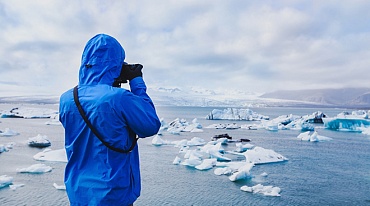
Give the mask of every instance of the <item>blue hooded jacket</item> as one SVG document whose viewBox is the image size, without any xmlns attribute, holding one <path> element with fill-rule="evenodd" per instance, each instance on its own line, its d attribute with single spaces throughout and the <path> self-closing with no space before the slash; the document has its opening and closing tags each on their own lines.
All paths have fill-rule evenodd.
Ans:
<svg viewBox="0 0 370 206">
<path fill-rule="evenodd" d="M 159 131 L 160 123 L 152 101 L 146 92 L 146 85 L 141 77 L 136 77 L 129 82 L 131 91 L 121 88 L 112 87 L 115 78 L 119 77 L 125 57 L 124 50 L 117 40 L 110 36 L 103 34 L 99 34 L 88 41 L 83 52 L 79 76 L 78 90 L 80 103 L 87 117 L 108 144 L 116 148 L 128 150 L 135 138 L 135 134 L 142 138 L 154 135 Z M 65 170 L 65 184 L 71 205 L 130 205 L 139 197 L 141 188 L 139 162 L 138 145 L 129 153 L 119 153 L 108 148 L 94 135 L 81 116 L 73 99 L 73 88 L 60 96 L 60 119 L 65 129 L 65 145 L 68 161 Z"/>
</svg>

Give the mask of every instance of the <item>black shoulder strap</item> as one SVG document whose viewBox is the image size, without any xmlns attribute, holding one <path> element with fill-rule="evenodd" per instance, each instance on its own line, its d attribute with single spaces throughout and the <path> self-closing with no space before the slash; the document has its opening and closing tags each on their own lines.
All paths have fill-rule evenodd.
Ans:
<svg viewBox="0 0 370 206">
<path fill-rule="evenodd" d="M 121 153 L 128 153 L 132 151 L 136 145 L 137 143 L 138 138 L 135 138 L 131 146 L 128 150 L 124 150 L 122 149 L 116 148 L 110 145 L 105 141 L 104 140 L 99 133 L 93 126 L 89 120 L 87 118 L 81 106 L 78 96 L 78 86 L 75 86 L 73 91 L 74 99 L 75 102 L 81 115 L 85 122 L 98 139 L 107 147 L 112 150 Z"/>
</svg>

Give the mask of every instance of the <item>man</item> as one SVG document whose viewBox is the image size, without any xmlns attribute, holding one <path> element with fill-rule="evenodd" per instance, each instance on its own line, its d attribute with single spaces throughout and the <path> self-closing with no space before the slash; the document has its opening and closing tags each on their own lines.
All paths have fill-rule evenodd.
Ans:
<svg viewBox="0 0 370 206">
<path fill-rule="evenodd" d="M 125 52 L 119 42 L 113 37 L 103 34 L 98 34 L 88 41 L 83 52 L 81 65 L 79 73 L 79 82 L 75 92 L 71 89 L 60 96 L 60 119 L 65 129 L 65 147 L 67 154 L 68 162 L 65 169 L 65 183 L 69 200 L 71 205 L 131 205 L 139 197 L 141 188 L 138 147 L 136 143 L 136 135 L 141 138 L 152 136 L 158 132 L 160 124 L 152 101 L 146 92 L 146 86 L 142 77 L 142 65 L 129 65 L 124 62 Z M 128 79 L 131 91 L 121 88 L 119 84 Z M 87 120 L 82 119 L 84 115 Z M 92 125 L 88 126 L 88 122 Z"/>
</svg>

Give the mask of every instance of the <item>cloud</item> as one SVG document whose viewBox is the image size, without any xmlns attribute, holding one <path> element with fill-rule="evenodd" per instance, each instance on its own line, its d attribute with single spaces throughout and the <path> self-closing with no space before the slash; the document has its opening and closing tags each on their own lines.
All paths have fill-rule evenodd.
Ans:
<svg viewBox="0 0 370 206">
<path fill-rule="evenodd" d="M 103 0 L 65 2 L 60 0 L 52 1 L 27 1 L 15 0 L 10 2 L 0 2 L 0 26 L 3 30 L 0 34 L 0 82 L 1 88 L 0 95 L 19 94 L 49 94 L 58 95 L 77 84 L 79 67 L 82 51 L 86 42 L 97 33 L 107 33 L 117 38 L 126 50 L 126 61 L 144 63 L 144 78 L 149 86 L 194 86 L 209 89 L 236 89 L 261 92 L 282 89 L 296 89 L 354 87 L 368 87 L 369 73 L 370 24 L 369 1 L 359 0 L 348 2 L 327 1 L 321 2 L 282 0 L 284 1 L 226 1 L 216 0 L 194 1 L 147 0 L 131 1 L 101 1 Z"/>
</svg>

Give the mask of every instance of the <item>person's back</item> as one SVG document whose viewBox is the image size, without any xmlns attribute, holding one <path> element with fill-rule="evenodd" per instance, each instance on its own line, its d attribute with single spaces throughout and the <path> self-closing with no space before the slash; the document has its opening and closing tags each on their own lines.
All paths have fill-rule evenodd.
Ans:
<svg viewBox="0 0 370 206">
<path fill-rule="evenodd" d="M 133 75 L 129 82 L 131 91 L 113 86 L 114 80 L 120 76 L 122 66 L 124 62 L 125 54 L 123 48 L 114 38 L 104 34 L 100 34 L 92 38 L 87 44 L 83 53 L 78 86 L 78 98 L 87 118 L 103 138 L 106 143 L 112 147 L 127 150 L 134 144 L 136 135 L 141 138 L 151 136 L 157 133 L 160 125 L 153 103 L 146 93 L 146 87 L 141 75 L 137 76 Z M 65 129 L 65 144 L 68 160 L 65 171 L 65 181 L 67 192 L 71 205 L 128 205 L 133 203 L 141 193 L 138 147 L 137 144 L 130 153 L 121 153 L 108 148 L 92 131 L 84 121 L 74 101 L 72 89 L 64 93 L 60 99 L 60 119 Z"/>
</svg>

